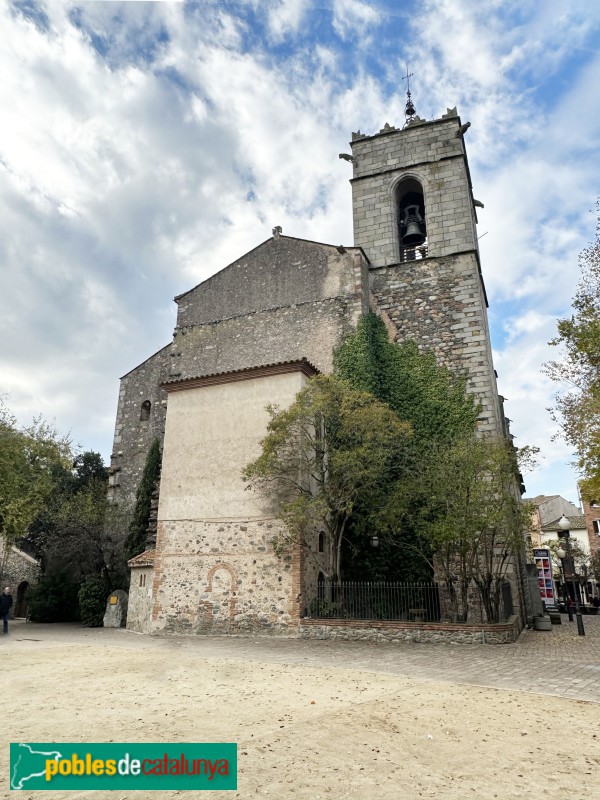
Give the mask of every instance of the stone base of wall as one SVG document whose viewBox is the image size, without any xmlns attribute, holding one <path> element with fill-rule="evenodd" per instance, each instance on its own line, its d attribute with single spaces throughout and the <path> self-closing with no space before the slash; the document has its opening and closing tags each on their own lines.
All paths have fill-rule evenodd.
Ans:
<svg viewBox="0 0 600 800">
<path fill-rule="evenodd" d="M 303 619 L 288 626 L 264 627 L 258 625 L 250 627 L 244 625 L 214 626 L 201 629 L 183 621 L 179 624 L 166 626 L 159 630 L 151 630 L 147 632 L 157 635 L 205 635 L 209 636 L 297 638 L 322 640 L 331 639 L 350 641 L 365 641 L 391 643 L 411 642 L 416 643 L 487 644 L 505 644 L 515 642 L 522 628 L 518 616 L 512 616 L 507 623 L 495 624 L 472 624 L 428 623 L 393 621 Z"/>
<path fill-rule="evenodd" d="M 336 639 L 352 641 L 368 641 L 398 643 L 405 642 L 428 643 L 481 644 L 504 644 L 516 641 L 521 629 L 519 618 L 513 615 L 507 623 L 495 624 L 470 624 L 430 623 L 395 621 L 301 619 L 300 624 L 300 636 L 305 639 Z"/>
</svg>

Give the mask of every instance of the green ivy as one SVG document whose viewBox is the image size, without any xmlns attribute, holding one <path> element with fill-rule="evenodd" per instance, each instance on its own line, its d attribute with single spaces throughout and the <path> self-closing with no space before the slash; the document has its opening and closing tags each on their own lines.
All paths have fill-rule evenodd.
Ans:
<svg viewBox="0 0 600 800">
<path fill-rule="evenodd" d="M 381 318 L 371 312 L 361 318 L 355 331 L 348 335 L 334 355 L 334 372 L 357 389 L 369 392 L 392 408 L 402 421 L 410 422 L 414 432 L 410 447 L 404 449 L 387 474 L 387 479 L 373 491 L 357 500 L 351 523 L 345 536 L 344 578 L 359 580 L 428 581 L 431 577 L 431 553 L 423 543 L 427 540 L 419 533 L 426 522 L 423 517 L 424 498 L 414 477 L 420 473 L 433 448 L 438 449 L 474 432 L 480 408 L 475 398 L 466 393 L 466 375 L 454 373 L 437 363 L 434 352 L 420 350 L 414 341 L 395 343 L 389 341 L 388 332 Z M 375 549 L 369 544 L 374 533 L 379 537 L 379 546 Z M 404 486 L 411 487 L 405 492 L 397 489 Z"/>
</svg>

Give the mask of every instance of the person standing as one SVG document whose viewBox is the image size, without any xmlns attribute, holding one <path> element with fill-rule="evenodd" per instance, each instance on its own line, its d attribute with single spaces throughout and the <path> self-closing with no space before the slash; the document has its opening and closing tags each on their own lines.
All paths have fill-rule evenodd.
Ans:
<svg viewBox="0 0 600 800">
<path fill-rule="evenodd" d="M 0 596 L 0 617 L 2 617 L 3 623 L 3 634 L 8 634 L 8 617 L 9 611 L 13 604 L 13 598 L 10 591 L 10 587 L 6 586 L 3 592 Z"/>
</svg>

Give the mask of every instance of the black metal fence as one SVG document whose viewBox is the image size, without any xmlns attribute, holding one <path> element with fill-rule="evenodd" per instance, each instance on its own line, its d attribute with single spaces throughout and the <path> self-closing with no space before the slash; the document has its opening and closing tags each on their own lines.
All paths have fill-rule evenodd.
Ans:
<svg viewBox="0 0 600 800">
<path fill-rule="evenodd" d="M 401 620 L 419 622 L 456 622 L 473 623 L 506 621 L 513 612 L 511 586 L 508 581 L 498 581 L 485 604 L 476 588 L 461 594 L 456 585 L 442 582 L 422 583 L 377 582 L 336 582 L 327 580 L 318 582 L 316 594 L 311 598 L 307 611 L 310 617 L 324 619 L 386 620 Z"/>
</svg>

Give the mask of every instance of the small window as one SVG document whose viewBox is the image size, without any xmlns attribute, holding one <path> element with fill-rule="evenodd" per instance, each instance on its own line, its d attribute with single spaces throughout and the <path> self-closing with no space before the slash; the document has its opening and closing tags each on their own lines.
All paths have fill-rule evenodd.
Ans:
<svg viewBox="0 0 600 800">
<path fill-rule="evenodd" d="M 146 583 L 146 574 L 144 573 L 145 574 L 140 574 L 139 585 L 141 587 L 145 587 Z"/>
<path fill-rule="evenodd" d="M 140 421 L 145 421 L 149 420 L 150 416 L 151 408 L 151 403 L 148 399 L 142 403 L 141 407 L 140 416 Z"/>
<path fill-rule="evenodd" d="M 322 553 L 325 552 L 325 534 L 322 532 L 319 533 L 318 544 L 318 552 Z"/>
<path fill-rule="evenodd" d="M 596 535 L 600 535 L 600 520 L 595 518 L 592 522 L 594 532 Z"/>
<path fill-rule="evenodd" d="M 592 500 L 590 503 L 590 507 L 593 508 L 595 508 L 599 507 L 599 504 L 597 500 Z"/>
</svg>

